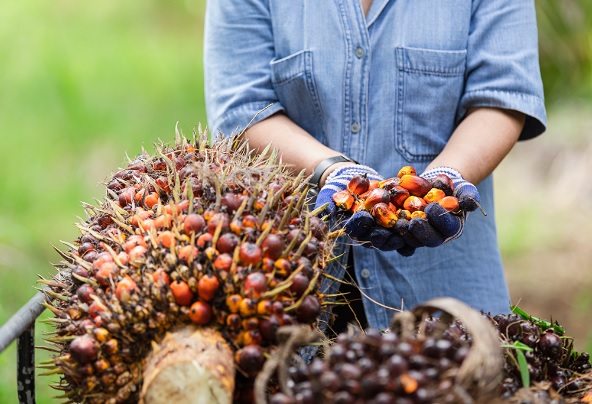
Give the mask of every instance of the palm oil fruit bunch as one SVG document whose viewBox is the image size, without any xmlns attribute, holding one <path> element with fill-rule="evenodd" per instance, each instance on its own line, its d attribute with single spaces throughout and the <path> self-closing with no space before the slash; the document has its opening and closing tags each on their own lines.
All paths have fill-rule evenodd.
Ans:
<svg viewBox="0 0 592 404">
<path fill-rule="evenodd" d="M 377 224 L 383 227 L 388 228 L 403 226 L 411 220 L 426 220 L 424 209 L 429 203 L 438 203 L 449 212 L 460 214 L 459 200 L 453 195 L 454 186 L 452 181 L 446 174 L 440 174 L 430 181 L 418 176 L 415 169 L 411 166 L 404 166 L 399 171 L 396 177 L 390 178 L 380 181 L 368 179 L 366 175 L 356 175 L 350 181 L 345 190 L 333 193 L 333 201 L 339 209 L 353 213 L 359 210 L 366 210 L 373 216 Z"/>
<path fill-rule="evenodd" d="M 390 331 L 384 332 L 370 328 L 363 332 L 343 332 L 328 346 L 323 358 L 315 357 L 310 364 L 295 363 L 288 368 L 289 380 L 287 384 L 290 392 L 280 391 L 270 397 L 270 404 L 365 403 L 459 403 L 459 397 L 454 392 L 455 375 L 468 353 L 471 345 L 470 339 L 461 338 L 467 333 L 459 322 L 453 322 L 441 336 L 427 334 L 416 338 L 404 338 L 397 333 Z"/>
<path fill-rule="evenodd" d="M 56 316 L 47 321 L 55 328 L 46 340 L 55 357 L 43 365 L 49 374 L 61 374 L 60 382 L 52 387 L 63 392 L 62 399 L 73 402 L 104 403 L 137 402 L 142 382 L 142 363 L 154 342 L 158 343 L 169 330 L 187 324 L 218 329 L 235 352 L 237 371 L 248 385 L 264 363 L 267 353 L 276 343 L 276 328 L 289 324 L 314 325 L 324 304 L 318 291 L 320 277 L 331 250 L 325 224 L 307 210 L 307 185 L 304 173 L 292 175 L 271 150 L 256 155 L 236 137 L 211 141 L 200 129 L 192 142 L 177 132 L 175 146 L 157 145 L 154 156 L 144 152 L 108 178 L 105 198 L 95 205 L 83 204 L 87 218 L 76 223 L 82 235 L 59 252 L 64 261 L 56 265 L 60 272 L 51 279 L 40 279 L 46 286 L 47 306 Z"/>
<path fill-rule="evenodd" d="M 522 314 L 516 312 L 509 314 L 499 314 L 489 318 L 499 331 L 501 341 L 505 349 L 504 379 L 502 385 L 502 399 L 512 399 L 520 388 L 535 389 L 537 398 L 544 402 L 551 402 L 552 395 L 561 397 L 568 400 L 573 398 L 577 403 L 584 392 L 592 390 L 592 377 L 589 353 L 573 351 L 573 340 L 569 337 L 565 336 L 565 332 L 561 326 Z"/>
</svg>

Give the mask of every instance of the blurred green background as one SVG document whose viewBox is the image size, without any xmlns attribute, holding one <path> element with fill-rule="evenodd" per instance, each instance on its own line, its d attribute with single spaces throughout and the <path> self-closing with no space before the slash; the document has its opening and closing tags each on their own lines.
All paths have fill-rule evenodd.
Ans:
<svg viewBox="0 0 592 404">
<path fill-rule="evenodd" d="M 50 263 L 60 260 L 52 247 L 62 240 L 71 241 L 79 235 L 73 224 L 83 213 L 80 203 L 103 197 L 101 182 L 129 156 L 134 156 L 144 147 L 151 152 L 154 141 L 173 139 L 175 123 L 188 135 L 199 122 L 205 124 L 201 49 L 205 0 L 130 0 L 123 2 L 106 0 L 87 6 L 85 2 L 21 0 L 0 2 L 0 324 L 33 296 L 36 274 L 53 274 Z M 592 2 L 585 0 L 536 0 L 540 33 L 541 65 L 545 83 L 550 128 L 544 136 L 518 145 L 498 169 L 496 176 L 499 236 L 513 299 L 534 315 L 559 321 L 575 339 L 578 349 L 592 351 L 592 328 L 586 318 L 592 308 L 590 293 L 592 257 L 588 246 L 592 225 L 589 173 L 592 168 L 592 26 L 586 25 L 592 18 Z M 0 356 L 0 403 L 16 403 L 15 343 Z M 53 402 L 54 392 L 46 387 L 50 379 L 37 377 L 37 397 L 40 404 Z M 37 337 L 40 343 L 44 325 L 37 323 Z M 39 351 L 38 361 L 48 357 Z"/>
</svg>

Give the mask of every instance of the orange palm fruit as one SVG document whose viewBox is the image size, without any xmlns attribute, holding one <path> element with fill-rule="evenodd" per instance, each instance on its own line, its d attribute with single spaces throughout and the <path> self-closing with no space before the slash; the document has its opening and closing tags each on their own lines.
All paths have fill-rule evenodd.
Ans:
<svg viewBox="0 0 592 404">
<path fill-rule="evenodd" d="M 405 175 L 409 175 L 416 176 L 417 174 L 415 169 L 414 168 L 414 167 L 408 165 L 403 167 L 399 170 L 399 171 L 397 175 L 398 178 L 402 178 Z"/>
<path fill-rule="evenodd" d="M 424 201 L 427 203 L 437 202 L 444 198 L 446 196 L 445 192 L 441 189 L 437 188 L 432 188 L 428 193 L 423 196 Z"/>
<path fill-rule="evenodd" d="M 192 304 L 189 313 L 189 317 L 194 324 L 203 325 L 209 323 L 212 317 L 212 310 L 211 306 L 207 303 L 202 301 L 197 301 Z"/>
<path fill-rule="evenodd" d="M 369 187 L 370 183 L 366 173 L 360 175 L 356 175 L 351 178 L 347 186 L 347 190 L 351 193 L 356 196 L 361 194 L 367 191 Z"/>
<path fill-rule="evenodd" d="M 394 226 L 398 218 L 395 211 L 386 203 L 378 203 L 373 206 L 370 213 L 374 218 L 377 223 L 381 226 L 386 228 L 390 228 Z"/>
<path fill-rule="evenodd" d="M 185 306 L 189 305 L 193 297 L 193 295 L 189 286 L 187 283 L 181 280 L 177 279 L 170 285 L 171 291 L 175 300 L 178 305 Z"/>
<path fill-rule="evenodd" d="M 459 203 L 457 198 L 453 196 L 447 196 L 438 201 L 438 202 L 444 209 L 450 212 L 457 212 L 459 209 Z"/>
<path fill-rule="evenodd" d="M 209 301 L 213 299 L 220 285 L 220 283 L 217 277 L 213 275 L 209 274 L 204 274 L 206 275 L 201 276 L 198 282 L 197 288 L 199 297 L 205 301 Z"/>
<path fill-rule="evenodd" d="M 400 185 L 408 190 L 410 194 L 416 196 L 421 197 L 427 193 L 432 187 L 432 184 L 427 180 L 419 176 L 406 174 L 401 177 Z"/>
<path fill-rule="evenodd" d="M 394 205 L 399 208 L 402 207 L 405 201 L 410 195 L 409 191 L 401 186 L 397 185 L 398 186 L 395 186 L 389 190 L 390 199 L 390 203 Z"/>
<path fill-rule="evenodd" d="M 380 181 L 376 180 L 370 180 L 368 191 L 372 190 L 373 189 L 378 188 L 380 185 Z"/>
<path fill-rule="evenodd" d="M 412 219 L 416 218 L 427 219 L 425 212 L 420 210 L 418 210 L 411 213 L 411 219 Z"/>
<path fill-rule="evenodd" d="M 374 206 L 379 203 L 388 203 L 390 200 L 389 192 L 382 188 L 376 188 L 370 191 L 369 191 L 367 195 L 363 201 L 363 208 L 366 210 L 370 210 Z"/>
<path fill-rule="evenodd" d="M 413 195 L 410 195 L 405 201 L 403 205 L 404 209 L 405 209 L 412 213 L 418 210 L 422 210 L 424 209 L 426 205 L 425 201 L 421 198 Z"/>
<path fill-rule="evenodd" d="M 116 294 L 118 299 L 124 302 L 128 302 L 133 292 L 138 290 L 138 287 L 135 281 L 129 276 L 125 276 L 117 283 L 116 288 Z"/>
<path fill-rule="evenodd" d="M 346 190 L 335 192 L 332 196 L 333 201 L 339 209 L 344 210 L 350 210 L 354 202 L 354 196 L 350 192 Z"/>
<path fill-rule="evenodd" d="M 231 294 L 226 297 L 226 304 L 228 308 L 231 313 L 238 313 L 240 310 L 240 306 L 243 299 L 241 295 L 239 294 Z"/>
</svg>

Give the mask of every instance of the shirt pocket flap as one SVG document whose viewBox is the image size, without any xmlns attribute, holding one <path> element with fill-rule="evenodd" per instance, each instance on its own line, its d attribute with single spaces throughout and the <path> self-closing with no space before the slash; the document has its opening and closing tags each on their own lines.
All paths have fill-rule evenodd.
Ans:
<svg viewBox="0 0 592 404">
<path fill-rule="evenodd" d="M 303 50 L 279 59 L 275 59 L 270 62 L 272 83 L 280 84 L 291 80 L 310 71 L 312 62 L 312 55 L 310 51 Z"/>
<path fill-rule="evenodd" d="M 397 66 L 399 70 L 411 72 L 416 72 L 440 75 L 463 75 L 465 70 L 467 50 L 437 50 L 414 48 L 408 48 L 398 47 L 396 51 Z"/>
</svg>

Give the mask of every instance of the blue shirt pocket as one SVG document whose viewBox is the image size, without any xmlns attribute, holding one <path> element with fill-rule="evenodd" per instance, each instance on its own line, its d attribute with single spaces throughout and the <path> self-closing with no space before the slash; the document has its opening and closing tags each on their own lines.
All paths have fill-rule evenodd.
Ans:
<svg viewBox="0 0 592 404">
<path fill-rule="evenodd" d="M 270 62 L 272 83 L 277 96 L 280 102 L 285 108 L 285 112 L 293 121 L 298 123 L 303 129 L 321 141 L 325 141 L 325 131 L 323 125 L 323 111 L 314 78 L 313 69 L 313 53 L 308 50 L 303 50 L 279 59 L 275 59 Z"/>
<path fill-rule="evenodd" d="M 399 47 L 395 49 L 397 72 L 396 82 L 395 145 L 399 152 L 409 161 L 432 161 L 444 147 L 456 126 L 455 117 L 464 86 L 464 76 L 466 65 L 467 50 L 437 50 Z"/>
</svg>

